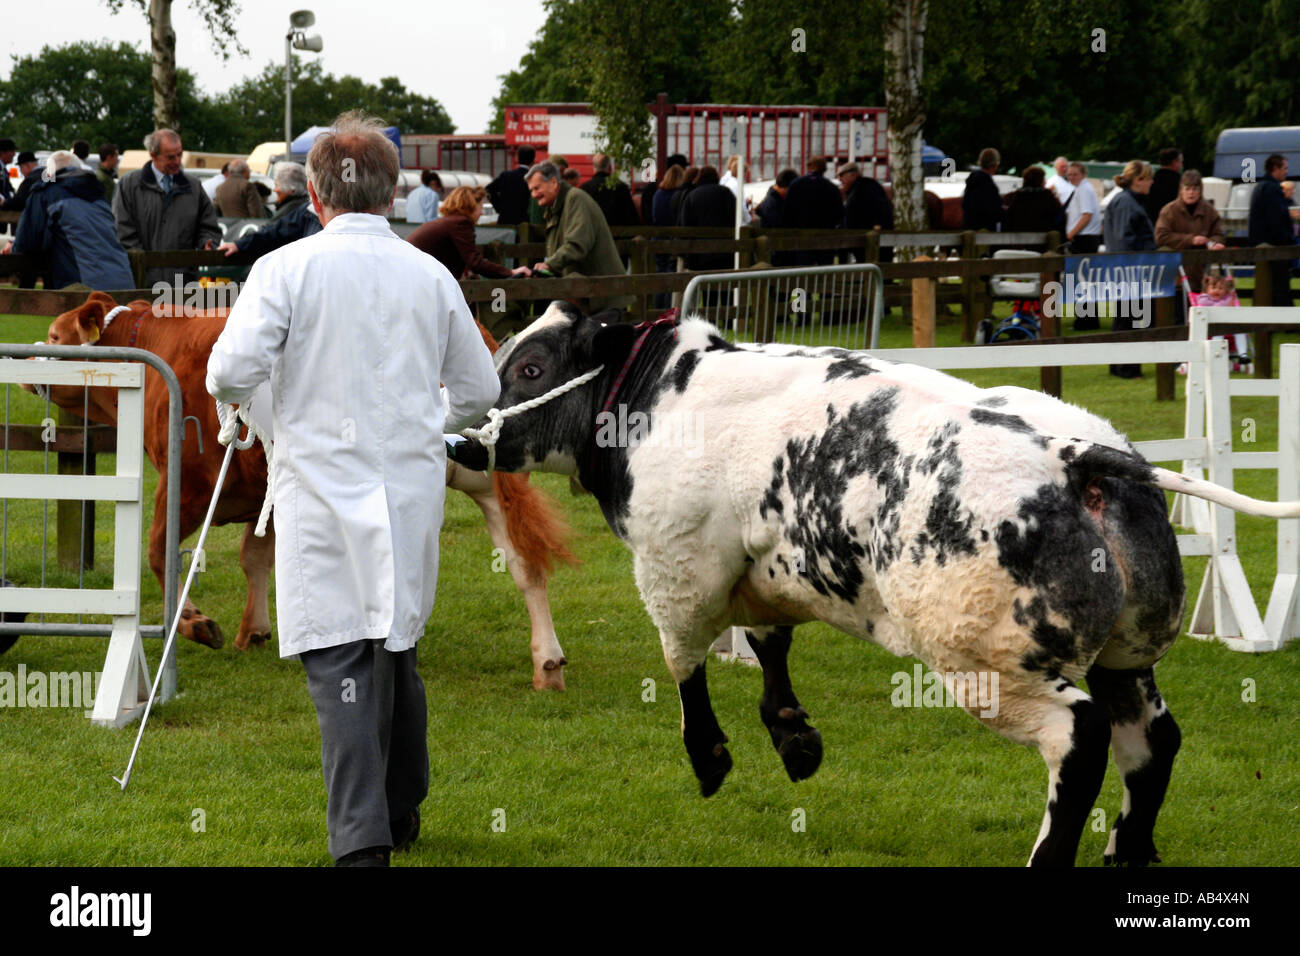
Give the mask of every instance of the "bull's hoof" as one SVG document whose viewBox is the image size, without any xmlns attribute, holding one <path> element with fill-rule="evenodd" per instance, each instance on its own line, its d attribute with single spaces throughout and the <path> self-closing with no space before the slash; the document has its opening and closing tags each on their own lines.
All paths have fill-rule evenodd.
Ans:
<svg viewBox="0 0 1300 956">
<path fill-rule="evenodd" d="M 1146 849 L 1139 848 L 1134 852 L 1127 852 L 1128 848 L 1118 847 L 1114 854 L 1105 854 L 1102 861 L 1105 866 L 1116 866 L 1145 867 L 1153 863 L 1161 863 L 1162 859 L 1153 844 L 1149 841 Z"/>
<path fill-rule="evenodd" d="M 238 650 L 245 651 L 251 648 L 260 648 L 269 641 L 271 636 L 270 632 L 254 632 L 246 635 L 238 635 L 234 642 L 234 647 Z"/>
<path fill-rule="evenodd" d="M 700 785 L 701 795 L 706 798 L 716 793 L 733 765 L 733 760 L 723 741 L 718 741 L 710 751 L 703 755 L 692 755 L 693 768 Z"/>
<path fill-rule="evenodd" d="M 774 738 L 777 750 L 781 757 L 791 780 L 797 782 L 813 775 L 820 765 L 823 754 L 822 738 L 819 731 L 811 727 L 806 727 L 799 732 L 787 733 L 778 741 Z"/>
<path fill-rule="evenodd" d="M 532 683 L 535 690 L 547 690 L 562 691 L 566 689 L 563 669 L 558 667 L 553 669 L 547 669 L 540 671 L 535 671 Z"/>
<path fill-rule="evenodd" d="M 220 649 L 224 644 L 224 638 L 218 623 L 208 618 L 195 616 L 190 619 L 191 629 L 189 636 L 194 642 L 207 646 L 213 649 Z"/>
</svg>

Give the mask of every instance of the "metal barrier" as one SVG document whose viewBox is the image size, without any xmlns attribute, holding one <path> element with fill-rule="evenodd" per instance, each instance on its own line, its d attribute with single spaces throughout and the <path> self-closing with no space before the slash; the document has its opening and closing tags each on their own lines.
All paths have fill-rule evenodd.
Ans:
<svg viewBox="0 0 1300 956">
<path fill-rule="evenodd" d="M 685 316 L 699 315 L 710 320 L 734 340 L 852 349 L 876 348 L 883 314 L 883 283 L 880 268 L 870 263 L 844 265 L 737 271 L 698 275 L 691 279 L 682 297 L 681 314 Z"/>
<path fill-rule="evenodd" d="M 111 639 L 92 718 L 99 725 L 121 726 L 138 716 L 148 695 L 149 681 L 140 638 L 164 638 L 177 606 L 179 563 L 179 528 L 182 409 L 179 383 L 172 369 L 153 353 L 133 348 L 0 344 L 0 381 L 5 383 L 4 474 L 0 475 L 0 579 L 6 576 L 8 561 L 9 499 L 44 500 L 40 587 L 0 588 L 0 613 L 39 614 L 43 620 L 24 623 L 0 620 L 0 636 L 19 635 L 107 636 Z M 87 390 L 83 411 L 88 409 L 90 387 L 118 388 L 118 438 L 115 476 L 88 475 L 84 457 L 82 476 L 49 473 L 49 451 L 57 435 L 47 397 L 43 424 L 44 463 L 42 472 L 10 474 L 11 384 L 45 384 L 82 386 Z M 163 624 L 139 625 L 143 491 L 144 369 L 138 362 L 157 370 L 168 390 L 168 443 L 167 493 Z M 115 503 L 113 590 L 84 589 L 84 539 L 77 588 L 46 588 L 49 500 L 104 501 Z M 165 666 L 159 697 L 164 701 L 175 695 L 177 677 L 174 651 Z M 83 623 L 81 614 L 112 614 L 113 624 Z M 45 614 L 78 615 L 76 623 L 44 621 Z M 83 455 L 89 455 L 88 423 L 81 426 Z M 33 357 L 68 360 L 56 362 L 19 361 Z"/>
</svg>

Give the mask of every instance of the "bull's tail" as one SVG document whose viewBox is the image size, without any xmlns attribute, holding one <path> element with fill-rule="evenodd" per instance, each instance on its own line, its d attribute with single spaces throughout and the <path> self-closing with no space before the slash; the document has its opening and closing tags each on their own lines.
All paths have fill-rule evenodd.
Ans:
<svg viewBox="0 0 1300 956">
<path fill-rule="evenodd" d="M 1198 497 L 1248 515 L 1278 519 L 1300 518 L 1300 501 L 1269 502 L 1247 496 L 1208 481 L 1197 479 L 1149 464 L 1138 455 L 1108 446 L 1077 439 L 1054 439 L 1049 444 L 1066 464 L 1066 471 L 1072 485 L 1080 492 L 1094 479 L 1108 476 L 1141 483 L 1169 491 Z"/>
<path fill-rule="evenodd" d="M 572 565 L 579 564 L 578 560 L 567 546 L 570 530 L 553 501 L 542 491 L 530 483 L 527 474 L 493 472 L 494 491 L 502 509 L 510 542 L 527 567 L 545 579 L 552 572 L 556 559 Z"/>
</svg>

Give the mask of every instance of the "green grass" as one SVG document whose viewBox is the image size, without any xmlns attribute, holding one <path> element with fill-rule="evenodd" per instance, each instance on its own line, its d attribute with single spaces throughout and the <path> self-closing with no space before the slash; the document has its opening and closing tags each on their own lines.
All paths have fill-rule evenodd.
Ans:
<svg viewBox="0 0 1300 956">
<path fill-rule="evenodd" d="M 826 741 L 826 759 L 813 779 L 792 785 L 756 715 L 761 675 L 747 666 L 714 663 L 709 670 L 713 702 L 736 764 L 717 796 L 702 801 L 680 742 L 677 696 L 632 579 L 630 554 L 609 532 L 591 498 L 570 498 L 565 481 L 537 475 L 569 515 L 582 568 L 559 570 L 549 588 L 554 616 L 569 662 L 565 695 L 531 691 L 527 614 L 507 575 L 491 573 L 491 546 L 476 507 L 462 495 L 448 496 L 438 602 L 419 651 L 429 702 L 432 782 L 420 839 L 404 862 L 411 865 L 645 864 L 792 865 L 1022 865 L 1043 814 L 1046 774 L 1037 752 L 1005 741 L 954 709 L 893 709 L 889 676 L 913 663 L 819 625 L 801 627 L 791 660 L 793 683 Z M 24 709 L 0 713 L 0 865 L 323 865 L 327 860 L 318 732 L 300 664 L 278 660 L 274 646 L 248 654 L 184 644 L 179 648 L 181 695 L 152 716 L 129 793 L 121 793 L 110 777 L 124 769 L 134 734 L 94 728 L 79 711 Z M 1184 637 L 1158 668 L 1160 684 L 1185 739 L 1155 836 L 1167 863 L 1178 865 L 1296 865 L 1300 860 L 1297 673 L 1300 646 L 1268 655 L 1245 655 Z M 1121 381 L 1089 367 L 1064 371 L 1065 397 L 1112 419 L 1135 439 L 1174 436 L 1182 430 L 1182 399 L 1157 405 L 1149 365 L 1146 379 Z M 237 560 L 238 529 L 218 528 L 209 539 L 207 572 L 195 584 L 195 600 L 233 636 L 245 595 Z M 25 637 L 0 660 L 0 670 L 97 671 L 103 666 L 103 640 Z M 1262 607 L 1274 573 L 1274 522 L 1238 519 L 1242 558 Z M 11 508 L 9 578 L 30 575 L 40 532 L 37 505 L 20 519 Z M 1259 451 L 1276 447 L 1276 416 L 1267 399 L 1234 400 L 1233 421 L 1255 417 Z M 0 319 L 0 340 L 29 342 L 44 335 L 42 319 Z M 980 384 L 1036 385 L 1037 373 L 981 371 L 968 376 Z M 1238 488 L 1269 499 L 1277 493 L 1269 472 L 1241 473 Z M 1110 821 L 1120 804 L 1121 787 L 1112 766 L 1098 804 Z M 1078 862 L 1099 864 L 1106 834 L 1088 829 Z M 39 420 L 39 405 L 13 390 L 14 419 Z M 911 333 L 894 312 L 882 345 L 905 345 Z M 145 577 L 146 619 L 160 618 L 158 585 Z M 1191 602 L 1204 561 L 1185 562 Z M 109 518 L 103 513 L 99 556 L 107 567 Z M 957 326 L 941 325 L 940 344 L 957 344 Z M 1255 681 L 1257 702 L 1241 701 L 1245 679 Z M 806 832 L 791 830 L 794 810 L 806 813 Z M 505 811 L 505 832 L 490 828 L 497 808 Z M 152 667 L 161 648 L 149 642 Z"/>
</svg>

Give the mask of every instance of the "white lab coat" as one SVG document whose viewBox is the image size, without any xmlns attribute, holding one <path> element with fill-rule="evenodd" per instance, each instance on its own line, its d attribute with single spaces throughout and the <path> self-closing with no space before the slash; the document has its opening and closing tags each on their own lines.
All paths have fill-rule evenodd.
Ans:
<svg viewBox="0 0 1300 956">
<path fill-rule="evenodd" d="M 389 651 L 409 650 L 421 637 L 434 603 L 445 486 L 444 428 L 453 432 L 476 421 L 497 400 L 499 385 L 491 359 L 455 280 L 439 262 L 393 234 L 384 217 L 343 213 L 321 231 L 268 254 L 256 263 L 209 358 L 207 390 L 219 400 L 238 404 L 270 377 L 272 395 L 277 624 L 282 658 L 362 639 L 383 639 Z M 447 388 L 446 413 L 439 387 L 440 380 Z"/>
</svg>

